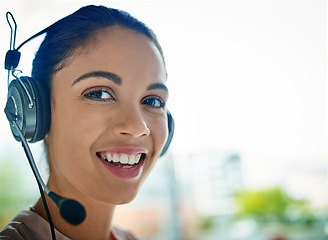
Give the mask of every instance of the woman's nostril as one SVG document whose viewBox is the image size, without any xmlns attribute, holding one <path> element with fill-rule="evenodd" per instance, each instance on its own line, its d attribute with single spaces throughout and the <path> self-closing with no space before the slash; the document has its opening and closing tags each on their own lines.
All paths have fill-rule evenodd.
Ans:
<svg viewBox="0 0 328 240">
<path fill-rule="evenodd" d="M 132 121 L 130 122 L 129 122 L 117 124 L 113 127 L 113 132 L 118 136 L 123 136 L 140 137 L 147 136 L 150 134 L 150 130 L 147 125 L 144 121 Z"/>
</svg>

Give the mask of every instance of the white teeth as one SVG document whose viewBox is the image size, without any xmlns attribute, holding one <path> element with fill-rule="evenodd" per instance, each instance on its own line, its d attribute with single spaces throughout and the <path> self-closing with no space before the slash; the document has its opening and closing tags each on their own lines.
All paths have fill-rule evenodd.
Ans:
<svg viewBox="0 0 328 240">
<path fill-rule="evenodd" d="M 125 165 L 123 166 L 122 167 L 122 168 L 126 168 L 126 169 L 134 167 L 130 165 Z"/>
<path fill-rule="evenodd" d="M 138 154 L 137 156 L 136 154 L 135 163 L 138 163 L 140 160 L 142 154 Z"/>
<path fill-rule="evenodd" d="M 119 155 L 115 154 L 114 154 L 112 159 L 110 159 L 114 162 L 119 162 L 120 160 L 120 159 Z M 109 158 L 108 161 L 110 161 Z"/>
<path fill-rule="evenodd" d="M 136 159 L 135 155 L 130 155 L 129 158 L 128 162 L 129 160 L 129 164 L 135 164 L 136 163 Z"/>
<path fill-rule="evenodd" d="M 140 153 L 136 155 L 132 155 L 122 154 L 120 155 L 116 154 L 112 155 L 109 153 L 105 154 L 107 155 L 101 154 L 100 156 L 103 160 L 107 160 L 109 162 L 113 161 L 113 162 L 117 163 L 119 162 L 123 164 L 129 164 L 131 165 L 136 164 L 139 162 L 142 155 L 141 153 Z"/>
<path fill-rule="evenodd" d="M 129 163 L 129 156 L 126 154 L 122 154 L 120 157 L 120 163 L 125 164 Z"/>
</svg>

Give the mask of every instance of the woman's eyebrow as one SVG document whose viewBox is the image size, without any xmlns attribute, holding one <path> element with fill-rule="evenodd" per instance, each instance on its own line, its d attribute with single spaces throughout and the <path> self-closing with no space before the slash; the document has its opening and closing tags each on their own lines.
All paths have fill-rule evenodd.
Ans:
<svg viewBox="0 0 328 240">
<path fill-rule="evenodd" d="M 120 77 L 117 75 L 113 73 L 104 71 L 94 71 L 85 74 L 76 79 L 72 84 L 72 86 L 81 81 L 82 80 L 92 77 L 100 77 L 105 78 L 119 85 L 121 85 L 122 81 Z"/>
<path fill-rule="evenodd" d="M 147 91 L 155 89 L 162 89 L 168 92 L 168 89 L 164 84 L 160 83 L 154 83 L 156 84 L 152 84 L 148 86 Z"/>
</svg>

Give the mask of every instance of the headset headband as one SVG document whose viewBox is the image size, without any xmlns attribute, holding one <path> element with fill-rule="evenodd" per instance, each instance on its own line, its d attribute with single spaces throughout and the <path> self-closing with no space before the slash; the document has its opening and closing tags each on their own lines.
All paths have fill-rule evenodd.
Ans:
<svg viewBox="0 0 328 240">
<path fill-rule="evenodd" d="M 16 69 L 19 63 L 21 54 L 19 51 L 20 47 L 21 48 L 27 43 L 33 39 L 47 32 L 52 25 L 53 27 L 53 24 L 46 28 L 40 31 L 29 38 L 22 43 L 16 48 L 15 47 L 16 38 L 17 26 L 16 22 L 11 12 L 7 12 L 6 14 L 6 18 L 11 30 L 10 46 L 10 50 L 7 51 L 5 59 L 5 69 L 9 71 Z M 13 27 L 11 23 L 10 24 L 9 15 L 14 25 Z"/>
</svg>

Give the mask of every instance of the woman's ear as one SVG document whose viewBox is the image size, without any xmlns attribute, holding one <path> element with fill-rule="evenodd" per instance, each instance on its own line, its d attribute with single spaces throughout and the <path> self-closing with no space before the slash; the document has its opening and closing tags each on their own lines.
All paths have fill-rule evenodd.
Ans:
<svg viewBox="0 0 328 240">
<path fill-rule="evenodd" d="M 44 143 L 47 147 L 48 145 L 47 141 L 48 139 L 48 134 L 50 133 L 47 133 L 44 138 Z"/>
</svg>

